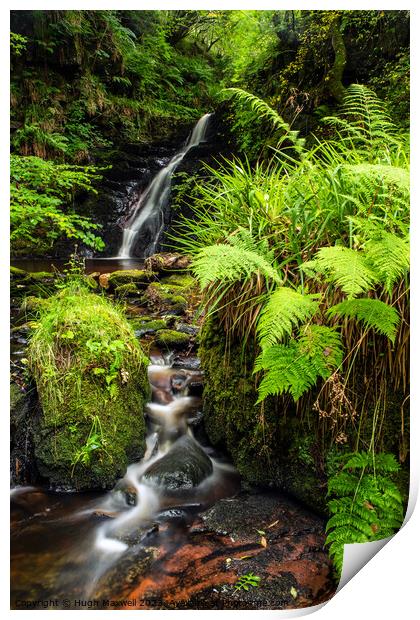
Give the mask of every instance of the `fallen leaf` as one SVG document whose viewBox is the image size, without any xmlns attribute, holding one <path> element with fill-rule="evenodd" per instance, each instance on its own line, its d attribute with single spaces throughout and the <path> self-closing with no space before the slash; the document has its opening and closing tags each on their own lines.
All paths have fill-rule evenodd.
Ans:
<svg viewBox="0 0 420 620">
<path fill-rule="evenodd" d="M 265 535 L 265 531 L 261 530 L 256 530 L 257 532 L 258 533 L 263 536 Z"/>
<path fill-rule="evenodd" d="M 267 547 L 267 541 L 265 537 L 263 536 L 262 535 L 260 543 L 264 548 Z"/>
<path fill-rule="evenodd" d="M 298 593 L 296 589 L 292 586 L 290 590 L 290 593 L 294 599 L 296 599 L 298 595 Z"/>
<path fill-rule="evenodd" d="M 267 529 L 271 528 L 278 524 L 279 522 L 279 520 L 277 520 L 271 524 L 267 526 Z"/>
</svg>

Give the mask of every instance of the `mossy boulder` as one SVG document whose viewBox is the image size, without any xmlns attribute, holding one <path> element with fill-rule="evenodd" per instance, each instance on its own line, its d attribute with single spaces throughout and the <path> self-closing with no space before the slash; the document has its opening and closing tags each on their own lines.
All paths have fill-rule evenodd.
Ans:
<svg viewBox="0 0 420 620">
<path fill-rule="evenodd" d="M 163 329 L 158 331 L 157 335 L 154 342 L 159 348 L 163 348 L 168 350 L 175 349 L 181 349 L 185 348 L 189 345 L 190 341 L 190 336 L 187 334 L 173 330 Z"/>
<path fill-rule="evenodd" d="M 156 312 L 167 312 L 173 314 L 181 314 L 186 311 L 188 304 L 187 300 L 184 296 L 180 294 L 180 289 L 176 286 L 170 286 L 156 282 L 150 284 L 145 291 L 145 298 L 149 308 Z"/>
<path fill-rule="evenodd" d="M 208 436 L 213 445 L 228 452 L 239 472 L 248 483 L 275 487 L 290 493 L 318 512 L 326 515 L 326 477 L 314 448 L 315 438 L 299 419 L 293 409 L 279 409 L 279 402 L 269 398 L 262 404 L 256 405 L 257 395 L 255 378 L 252 373 L 255 354 L 253 345 L 250 341 L 245 351 L 239 346 L 232 343 L 227 354 L 225 337 L 222 330 L 208 319 L 201 330 L 199 355 L 206 378 L 203 394 L 204 425 Z M 295 455 L 301 442 L 305 447 L 304 458 L 299 458 L 300 454 Z"/>
<path fill-rule="evenodd" d="M 28 350 L 29 368 L 36 382 L 41 409 L 34 422 L 33 438 L 38 471 L 56 488 L 70 488 L 80 490 L 112 487 L 116 480 L 124 474 L 128 463 L 142 458 L 145 447 L 145 423 L 143 413 L 144 406 L 150 395 L 147 373 L 148 362 L 130 325 L 120 310 L 104 298 L 77 285 L 64 289 L 49 299 L 48 307 L 41 313 Z"/>
<path fill-rule="evenodd" d="M 155 278 L 155 274 L 151 271 L 147 270 L 119 270 L 110 274 L 107 281 L 109 286 L 115 289 L 127 284 L 134 284 L 140 288 L 146 288 L 149 283 Z"/>
</svg>

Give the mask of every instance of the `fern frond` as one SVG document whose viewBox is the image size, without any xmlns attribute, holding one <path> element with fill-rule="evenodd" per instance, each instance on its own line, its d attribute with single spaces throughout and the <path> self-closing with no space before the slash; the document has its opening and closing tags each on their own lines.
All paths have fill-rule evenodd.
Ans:
<svg viewBox="0 0 420 620">
<path fill-rule="evenodd" d="M 310 319 L 318 311 L 319 304 L 311 295 L 304 295 L 288 287 L 279 287 L 271 294 L 260 315 L 257 326 L 257 331 L 260 345 L 263 350 L 281 341 L 287 336 L 290 336 L 294 327 L 301 323 Z"/>
<path fill-rule="evenodd" d="M 373 266 L 385 288 L 390 294 L 395 283 L 408 272 L 410 263 L 410 250 L 408 240 L 386 231 L 382 231 L 379 237 L 369 240 L 365 245 L 365 254 L 367 258 Z"/>
<path fill-rule="evenodd" d="M 289 392 L 296 402 L 309 388 L 314 386 L 319 378 L 328 378 L 334 369 L 342 360 L 341 342 L 336 332 L 332 329 L 327 327 L 310 325 L 305 328 L 304 332 L 298 340 L 294 339 L 290 341 L 288 345 L 275 345 L 263 350 L 256 360 L 254 368 L 254 373 L 263 370 L 267 372 L 261 381 L 258 388 L 259 397 L 257 402 L 261 402 L 269 395 L 275 395 Z"/>
<path fill-rule="evenodd" d="M 399 322 L 399 315 L 395 308 L 377 299 L 365 298 L 360 298 L 356 299 L 350 299 L 333 306 L 327 310 L 327 316 L 337 316 L 355 319 L 362 322 L 367 329 L 371 328 L 380 333 L 386 336 L 393 342 L 395 341 L 396 333 Z"/>
<path fill-rule="evenodd" d="M 229 282 L 240 281 L 251 277 L 257 272 L 267 279 L 276 282 L 280 282 L 280 277 L 278 273 L 266 259 L 266 258 L 257 252 L 226 244 L 218 244 L 203 248 L 193 259 L 192 270 L 199 281 L 202 290 L 211 283 L 217 281 L 225 281 Z"/>
<path fill-rule="evenodd" d="M 392 136 L 396 131 L 396 127 L 386 110 L 386 106 L 370 88 L 360 84 L 352 84 L 347 89 L 340 111 L 340 116 L 344 116 L 350 120 L 352 124 L 357 126 L 364 135 L 371 143 L 381 141 L 386 143 L 391 141 Z"/>
<path fill-rule="evenodd" d="M 343 470 L 330 479 L 328 485 L 328 493 L 337 496 L 328 502 L 329 511 L 332 515 L 326 526 L 327 537 L 326 542 L 329 547 L 329 553 L 338 572 L 342 569 L 343 548 L 345 544 L 377 540 L 391 535 L 400 527 L 403 519 L 403 506 L 401 496 L 395 484 L 386 474 L 397 471 L 399 467 L 394 455 L 382 453 L 376 455 L 370 452 L 344 454 L 344 461 Z"/>
<path fill-rule="evenodd" d="M 366 177 L 376 180 L 376 188 L 378 180 L 386 185 L 394 185 L 401 191 L 408 192 L 410 187 L 410 177 L 409 172 L 406 168 L 402 168 L 397 166 L 381 164 L 373 164 L 366 162 L 360 164 L 346 165 L 342 167 L 344 171 L 356 177 L 360 180 L 360 178 Z"/>
<path fill-rule="evenodd" d="M 342 513 L 338 513 L 331 517 L 328 522 L 326 528 L 326 532 L 332 529 L 345 527 L 352 528 L 363 534 L 368 537 L 372 535 L 371 523 L 367 521 L 361 517 L 353 513 Z M 336 541 L 336 536 L 331 537 Z"/>
<path fill-rule="evenodd" d="M 352 249 L 337 245 L 321 248 L 316 254 L 314 259 L 303 264 L 301 268 L 308 273 L 316 271 L 325 275 L 328 280 L 341 287 L 344 292 L 351 298 L 372 288 L 374 284 L 378 281 L 378 276 L 370 266 L 363 254 Z"/>
<path fill-rule="evenodd" d="M 298 131 L 291 130 L 290 125 L 270 106 L 264 101 L 258 97 L 242 89 L 232 87 L 223 89 L 222 92 L 232 95 L 242 103 L 244 102 L 249 105 L 252 110 L 261 118 L 268 120 L 272 125 L 274 130 L 281 130 L 285 132 L 285 136 L 283 137 L 282 141 L 287 138 L 294 146 L 298 153 L 302 153 L 305 145 L 305 140 L 299 137 Z"/>
</svg>

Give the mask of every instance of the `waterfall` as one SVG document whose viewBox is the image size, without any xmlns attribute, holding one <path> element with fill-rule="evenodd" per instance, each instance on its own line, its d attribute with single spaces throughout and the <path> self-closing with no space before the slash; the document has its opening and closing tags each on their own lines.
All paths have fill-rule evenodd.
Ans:
<svg viewBox="0 0 420 620">
<path fill-rule="evenodd" d="M 146 255 L 153 255 L 164 225 L 163 211 L 169 197 L 172 175 L 188 151 L 193 147 L 205 141 L 209 120 L 212 115 L 208 113 L 199 119 L 185 145 L 169 162 L 167 166 L 159 171 L 137 201 L 123 231 L 123 238 L 119 253 L 119 258 L 130 258 L 133 250 L 134 245 L 140 231 L 147 231 L 150 237 L 150 247 Z"/>
</svg>

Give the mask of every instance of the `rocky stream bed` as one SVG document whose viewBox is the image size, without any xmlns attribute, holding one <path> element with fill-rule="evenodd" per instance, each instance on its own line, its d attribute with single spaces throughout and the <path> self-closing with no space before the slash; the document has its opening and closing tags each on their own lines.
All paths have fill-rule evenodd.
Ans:
<svg viewBox="0 0 420 620">
<path fill-rule="evenodd" d="M 277 489 L 254 485 L 242 479 L 224 452 L 211 446 L 203 420 L 202 402 L 203 384 L 212 380 L 201 371 L 198 350 L 200 319 L 196 314 L 198 293 L 182 257 L 163 255 L 149 258 L 144 264 L 130 262 L 130 270 L 106 270 L 107 261 L 91 262 L 89 279 L 94 290 L 103 292 L 122 303 L 136 335 L 150 359 L 149 376 L 153 397 L 146 409 L 148 439 L 146 453 L 140 462 L 132 463 L 113 489 L 80 493 L 53 487 L 39 475 L 28 431 L 37 398 L 26 378 L 24 361 L 27 342 L 37 311 L 61 277 L 60 272 L 29 272 L 12 269 L 12 494 L 12 608 L 44 608 L 49 600 L 52 608 L 224 609 L 285 609 L 315 605 L 332 597 L 336 586 L 325 545 L 325 520 Z M 259 578 L 256 585 L 239 586 L 245 575 Z"/>
</svg>

